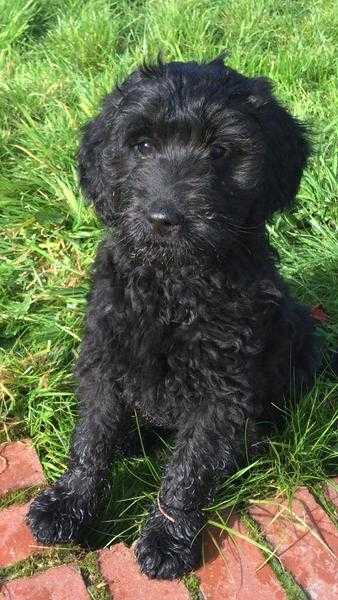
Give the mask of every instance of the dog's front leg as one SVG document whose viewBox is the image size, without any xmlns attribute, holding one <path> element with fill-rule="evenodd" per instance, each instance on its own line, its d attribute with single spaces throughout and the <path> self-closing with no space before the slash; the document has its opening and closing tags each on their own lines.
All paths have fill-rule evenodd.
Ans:
<svg viewBox="0 0 338 600">
<path fill-rule="evenodd" d="M 201 532 L 204 522 L 202 509 L 212 498 L 218 480 L 232 471 L 240 463 L 242 454 L 245 449 L 245 437 L 249 427 L 251 431 L 251 444 L 253 440 L 253 431 L 250 423 L 246 425 L 242 411 L 229 404 L 216 403 L 205 406 L 190 418 L 179 431 L 172 459 L 166 470 L 159 494 L 136 546 L 136 553 L 141 570 L 151 577 L 170 579 L 176 578 L 196 567 L 201 557 Z"/>
<path fill-rule="evenodd" d="M 29 524 L 36 539 L 45 544 L 50 544 L 80 539 L 84 527 L 90 523 L 95 516 L 106 485 L 108 472 L 113 455 L 114 447 L 120 439 L 125 424 L 126 414 L 116 382 L 112 382 L 106 373 L 98 366 L 90 369 L 82 376 L 79 389 L 80 403 L 80 417 L 73 436 L 68 469 L 62 477 L 50 488 L 41 493 L 31 504 L 27 518 Z"/>
</svg>

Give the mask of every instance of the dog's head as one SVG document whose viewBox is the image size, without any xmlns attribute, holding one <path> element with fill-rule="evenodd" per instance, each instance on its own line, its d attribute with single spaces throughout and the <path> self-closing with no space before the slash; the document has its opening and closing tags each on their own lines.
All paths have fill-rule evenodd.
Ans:
<svg viewBox="0 0 338 600">
<path fill-rule="evenodd" d="M 78 157 L 81 185 L 86 195 L 94 204 L 97 212 L 107 225 L 117 224 L 120 242 L 130 251 L 148 258 L 162 255 L 189 256 L 197 253 L 222 254 L 235 244 L 238 237 L 257 228 L 276 211 L 286 209 L 294 199 L 309 152 L 305 129 L 273 97 L 270 83 L 265 78 L 248 78 L 225 66 L 221 58 L 206 64 L 172 62 L 139 69 L 105 99 L 101 114 L 86 125 Z"/>
</svg>

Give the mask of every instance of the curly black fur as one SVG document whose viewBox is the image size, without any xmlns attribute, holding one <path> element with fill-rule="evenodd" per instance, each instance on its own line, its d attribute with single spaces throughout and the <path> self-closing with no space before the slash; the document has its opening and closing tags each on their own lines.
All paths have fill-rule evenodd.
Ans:
<svg viewBox="0 0 338 600">
<path fill-rule="evenodd" d="M 202 508 L 212 499 L 217 482 L 239 466 L 248 449 L 253 452 L 262 436 L 259 421 L 273 421 L 282 410 L 291 386 L 299 391 L 311 385 L 317 364 L 313 322 L 308 308 L 292 299 L 277 270 L 275 254 L 268 242 L 265 221 L 276 211 L 283 211 L 293 203 L 309 152 L 306 130 L 274 99 L 270 83 L 264 78 L 248 78 L 223 65 L 221 58 L 206 64 L 172 62 L 139 69 L 105 99 L 101 114 L 86 126 L 78 157 L 81 186 L 108 228 L 108 235 L 97 254 L 84 337 L 77 369 L 80 416 L 74 435 L 68 470 L 64 476 L 32 503 L 28 517 L 33 533 L 42 544 L 75 540 L 97 512 L 112 458 L 127 436 L 130 416 L 134 410 L 149 423 L 176 431 L 176 444 L 159 489 L 161 507 L 175 522 L 166 518 L 155 503 L 135 549 L 141 569 L 151 577 L 174 578 L 198 565 L 201 551 Z"/>
</svg>

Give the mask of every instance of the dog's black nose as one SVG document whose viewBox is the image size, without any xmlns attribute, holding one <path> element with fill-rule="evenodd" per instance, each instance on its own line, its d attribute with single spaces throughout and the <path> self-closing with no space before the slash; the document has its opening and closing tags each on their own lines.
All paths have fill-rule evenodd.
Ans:
<svg viewBox="0 0 338 600">
<path fill-rule="evenodd" d="M 156 227 L 165 228 L 169 228 L 180 224 L 181 220 L 181 216 L 176 210 L 172 208 L 154 207 L 149 210 L 148 215 L 148 219 L 151 224 Z"/>
</svg>

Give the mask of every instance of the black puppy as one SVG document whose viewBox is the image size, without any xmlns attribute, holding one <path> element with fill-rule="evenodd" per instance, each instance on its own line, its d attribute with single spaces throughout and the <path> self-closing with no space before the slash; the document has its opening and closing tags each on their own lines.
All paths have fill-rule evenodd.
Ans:
<svg viewBox="0 0 338 600">
<path fill-rule="evenodd" d="M 95 517 L 113 455 L 128 434 L 128 420 L 134 411 L 153 424 L 177 431 L 175 448 L 163 477 L 159 494 L 135 549 L 141 569 L 151 577 L 174 578 L 198 565 L 201 552 L 202 509 L 212 498 L 218 481 L 234 470 L 261 439 L 259 420 L 274 421 L 276 411 L 281 413 L 291 387 L 299 391 L 311 386 L 317 363 L 312 320 L 309 309 L 292 299 L 276 268 L 276 257 L 267 238 L 265 222 L 274 212 L 288 208 L 294 200 L 309 152 L 306 131 L 273 97 L 270 84 L 263 78 L 248 78 L 225 66 L 221 58 L 206 64 L 172 62 L 139 69 L 105 99 L 101 114 L 86 126 L 78 157 L 81 187 L 108 228 L 114 227 L 101 246 L 95 264 L 84 339 L 77 369 L 80 415 L 73 439 L 68 470 L 52 487 L 38 496 L 31 506 L 28 519 L 34 535 L 41 543 L 57 543 L 79 538 L 82 528 Z"/>
</svg>

